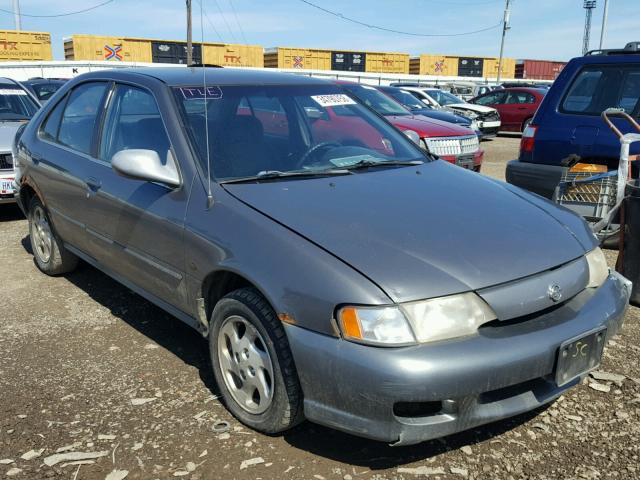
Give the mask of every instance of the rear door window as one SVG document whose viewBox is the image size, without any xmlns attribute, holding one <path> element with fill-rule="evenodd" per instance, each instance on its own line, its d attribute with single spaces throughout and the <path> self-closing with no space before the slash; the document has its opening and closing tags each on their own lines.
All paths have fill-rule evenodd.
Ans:
<svg viewBox="0 0 640 480">
<path fill-rule="evenodd" d="M 528 104 L 535 103 L 535 97 L 531 94 L 521 91 L 510 91 L 507 97 L 506 104 Z"/>
<path fill-rule="evenodd" d="M 57 141 L 61 144 L 78 151 L 87 154 L 91 154 L 92 140 L 102 103 L 103 98 L 107 88 L 107 83 L 103 82 L 89 82 L 76 87 L 71 93 L 63 115 L 58 134 Z"/>
</svg>

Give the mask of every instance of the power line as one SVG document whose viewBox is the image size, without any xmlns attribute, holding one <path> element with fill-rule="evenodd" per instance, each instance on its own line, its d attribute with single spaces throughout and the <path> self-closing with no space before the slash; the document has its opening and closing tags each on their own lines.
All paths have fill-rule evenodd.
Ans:
<svg viewBox="0 0 640 480">
<path fill-rule="evenodd" d="M 84 13 L 98 8 L 113 2 L 116 0 L 107 0 L 99 4 L 81 10 L 70 12 L 58 14 L 38 15 L 20 13 L 20 17 L 43 18 L 64 17 Z M 0 12 L 7 13 L 13 15 L 14 13 L 13 11 L 0 8 Z"/>
<path fill-rule="evenodd" d="M 346 21 L 370 28 L 391 33 L 420 37 L 450 37 L 470 35 L 495 29 L 499 27 L 503 24 L 503 20 L 492 26 L 473 31 L 448 34 L 425 34 L 413 32 L 408 32 L 396 30 L 372 24 L 365 23 L 365 22 L 348 17 L 338 12 L 335 12 L 322 7 L 307 0 L 298 0 L 310 6 Z"/>
<path fill-rule="evenodd" d="M 201 11 L 214 32 L 220 41 L 220 42 L 225 43 L 220 33 L 217 29 L 214 24 L 209 17 L 206 12 L 203 8 L 203 4 L 202 4 L 201 0 L 196 0 L 200 6 L 201 7 Z"/>
<path fill-rule="evenodd" d="M 237 42 L 237 38 L 231 28 L 219 4 L 217 0 L 214 0 L 214 4 L 215 4 L 230 34 L 235 42 Z"/>
<path fill-rule="evenodd" d="M 230 5 L 240 32 L 244 42 L 246 44 L 248 43 L 243 29 L 236 10 L 232 0 L 228 0 L 229 5 Z"/>
</svg>

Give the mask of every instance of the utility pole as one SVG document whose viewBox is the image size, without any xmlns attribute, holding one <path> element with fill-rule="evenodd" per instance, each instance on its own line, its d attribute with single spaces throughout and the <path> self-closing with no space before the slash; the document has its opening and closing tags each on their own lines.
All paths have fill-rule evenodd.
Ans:
<svg viewBox="0 0 640 480">
<path fill-rule="evenodd" d="M 22 30 L 21 29 L 21 22 L 20 9 L 19 0 L 13 0 L 13 8 L 15 25 L 15 29 L 18 31 Z"/>
<path fill-rule="evenodd" d="M 583 39 L 583 47 L 582 52 L 584 56 L 589 50 L 592 13 L 596 6 L 596 0 L 584 0 L 583 8 L 586 10 L 585 23 Z"/>
<path fill-rule="evenodd" d="M 189 66 L 193 63 L 192 52 L 192 16 L 191 12 L 192 8 L 192 0 L 186 0 L 187 20 L 187 65 Z"/>
<path fill-rule="evenodd" d="M 604 40 L 606 31 L 606 25 L 608 16 L 608 12 L 609 0 L 605 0 L 603 15 L 602 20 L 602 25 L 600 35 L 599 49 L 603 49 Z"/>
<path fill-rule="evenodd" d="M 509 23 L 510 19 L 510 0 L 504 0 L 506 1 L 504 13 L 503 26 L 499 58 L 498 67 L 497 78 L 496 80 L 498 84 L 500 83 L 502 70 L 504 47 L 505 39 L 507 31 L 510 29 Z"/>
</svg>

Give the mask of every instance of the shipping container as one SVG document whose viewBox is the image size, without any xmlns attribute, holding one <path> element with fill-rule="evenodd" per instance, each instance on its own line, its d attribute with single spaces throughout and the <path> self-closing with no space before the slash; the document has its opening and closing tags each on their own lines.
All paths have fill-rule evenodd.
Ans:
<svg viewBox="0 0 640 480">
<path fill-rule="evenodd" d="M 165 40 L 87 35 L 75 35 L 64 40 L 65 54 L 65 60 L 98 60 L 144 62 L 185 64 L 187 57 L 187 42 Z M 202 44 L 193 42 L 192 53 L 194 63 L 202 63 L 226 66 L 263 67 L 263 47 L 254 45 L 243 45 L 216 43 L 206 43 Z"/>
<path fill-rule="evenodd" d="M 410 73 L 418 75 L 452 76 L 469 77 L 496 78 L 498 69 L 498 59 L 494 57 L 465 57 L 446 55 L 423 54 L 418 57 L 412 57 L 410 64 Z M 502 73 L 502 78 L 514 78 L 515 64 L 515 60 L 510 58 L 503 58 Z"/>
<path fill-rule="evenodd" d="M 418 57 L 411 58 L 410 69 L 410 74 L 423 75 L 452 76 L 458 76 L 458 67 L 459 61 L 458 57 L 452 56 L 425 54 L 423 54 Z"/>
<path fill-rule="evenodd" d="M 281 47 L 266 49 L 264 56 L 264 66 L 268 68 L 283 68 L 361 72 L 382 73 L 409 73 L 409 54 L 386 52 L 365 52 L 338 50 L 312 49 Z"/>
<path fill-rule="evenodd" d="M 23 60 L 38 61 L 48 61 L 52 60 L 52 54 L 50 34 L 45 32 L 38 32 L 7 30 L 0 30 L 0 61 L 19 61 Z"/>
<path fill-rule="evenodd" d="M 485 58 L 484 64 L 483 77 L 486 78 L 497 78 L 498 68 L 499 62 L 499 58 L 491 57 L 493 58 Z M 515 59 L 511 58 L 503 58 L 501 73 L 501 79 L 511 79 L 515 78 Z"/>
<path fill-rule="evenodd" d="M 524 79 L 547 80 L 555 80 L 566 64 L 566 62 L 539 60 L 524 59 L 522 60 L 518 60 L 515 67 L 515 78 Z"/>
</svg>

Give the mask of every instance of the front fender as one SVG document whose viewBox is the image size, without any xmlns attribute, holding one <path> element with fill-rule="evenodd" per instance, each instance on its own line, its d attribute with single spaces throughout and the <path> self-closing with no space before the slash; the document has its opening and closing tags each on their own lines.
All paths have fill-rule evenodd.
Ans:
<svg viewBox="0 0 640 480">
<path fill-rule="evenodd" d="M 330 253 L 277 222 L 236 199 L 218 185 L 214 185 L 214 205 L 207 210 L 206 196 L 197 184 L 190 200 L 187 215 L 185 238 L 187 276 L 190 300 L 196 302 L 205 279 L 211 272 L 225 270 L 238 274 L 253 284 L 268 300 L 278 314 L 287 314 L 298 326 L 329 335 L 336 335 L 333 319 L 336 306 L 344 304 L 379 305 L 392 303 L 391 299 L 374 283 L 364 275 Z"/>
</svg>

